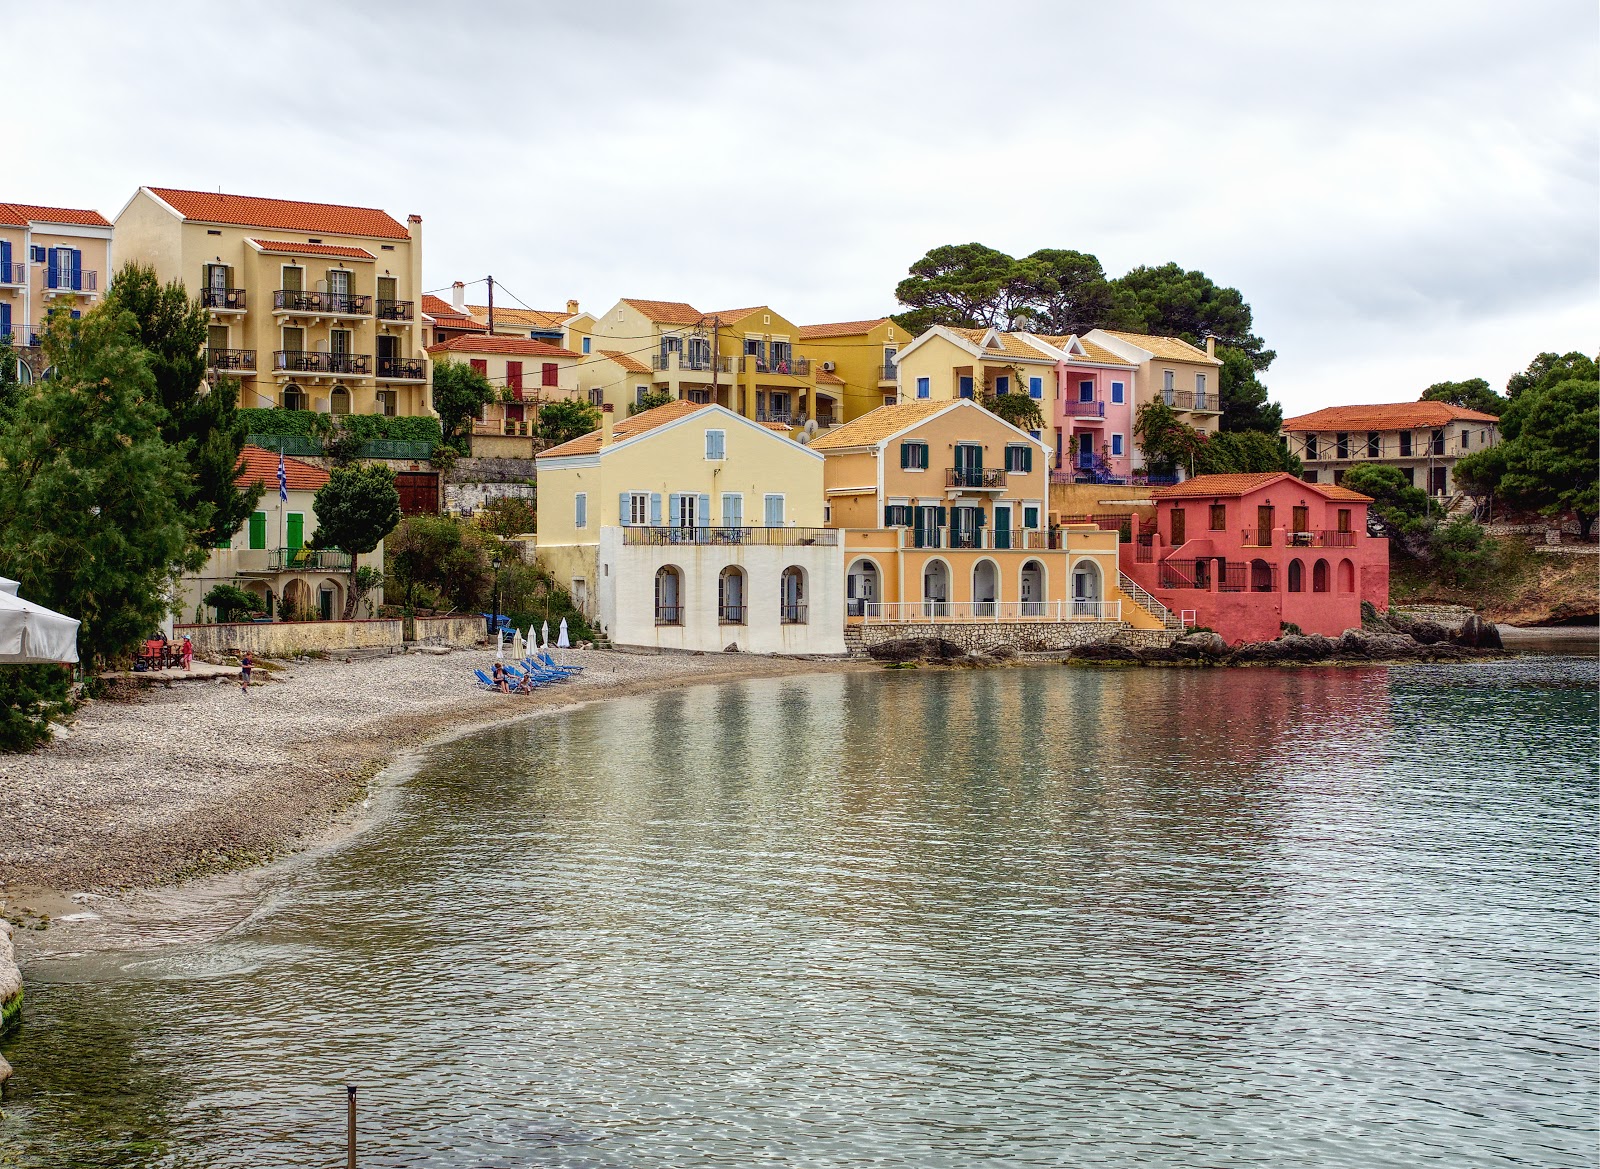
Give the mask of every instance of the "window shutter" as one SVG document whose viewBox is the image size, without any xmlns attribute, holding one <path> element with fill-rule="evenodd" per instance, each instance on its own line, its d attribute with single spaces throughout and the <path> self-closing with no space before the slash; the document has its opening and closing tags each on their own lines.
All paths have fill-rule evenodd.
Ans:
<svg viewBox="0 0 1600 1169">
<path fill-rule="evenodd" d="M 558 385 L 558 376 L 559 368 L 556 363 L 542 363 L 542 385 L 548 387 L 554 387 Z"/>
<path fill-rule="evenodd" d="M 976 510 L 976 527 L 981 529 L 986 526 L 987 520 L 986 513 L 980 508 Z"/>
<path fill-rule="evenodd" d="M 256 550 L 263 550 L 267 547 L 266 538 L 266 523 L 267 517 L 265 512 L 258 511 L 252 513 L 249 519 L 248 534 L 248 548 Z"/>
<path fill-rule="evenodd" d="M 948 520 L 948 510 L 946 506 L 940 505 L 937 510 L 937 524 L 940 528 L 947 526 Z"/>
<path fill-rule="evenodd" d="M 0 274 L 10 281 L 9 270 L 12 258 L 12 245 L 10 241 L 0 239 L 0 267 L 8 270 Z"/>
<path fill-rule="evenodd" d="M 473 371 L 483 376 L 487 377 L 487 363 L 486 359 L 469 359 L 470 366 Z"/>
<path fill-rule="evenodd" d="M 0 336 L 5 336 L 11 333 L 11 326 L 12 312 L 10 302 L 0 302 Z"/>
<path fill-rule="evenodd" d="M 52 248 L 47 251 L 46 269 L 46 286 L 53 289 L 58 287 L 59 266 L 58 255 L 58 249 Z"/>
<path fill-rule="evenodd" d="M 696 521 L 699 527 L 711 527 L 711 496 L 707 493 L 701 493 L 698 498 Z"/>
<path fill-rule="evenodd" d="M 1033 469 L 1032 463 L 1033 449 L 1031 446 L 1023 449 L 1022 469 L 1024 473 L 1031 473 Z"/>
<path fill-rule="evenodd" d="M 621 492 L 619 502 L 619 521 L 622 526 L 629 526 L 631 522 L 631 492 Z"/>
<path fill-rule="evenodd" d="M 71 287 L 75 290 L 82 290 L 82 282 L 81 249 L 72 249 L 72 267 L 71 271 L 72 279 Z"/>
<path fill-rule="evenodd" d="M 669 493 L 667 497 L 667 526 L 675 526 L 679 521 L 681 496 L 677 493 Z"/>
<path fill-rule="evenodd" d="M 304 547 L 304 513 L 288 513 L 286 527 L 286 546 L 291 549 L 299 549 Z"/>
<path fill-rule="evenodd" d="M 651 526 L 661 526 L 662 504 L 662 498 L 660 493 L 650 493 L 650 520 Z"/>
<path fill-rule="evenodd" d="M 909 469 L 909 444 L 903 443 L 900 446 L 900 465 L 901 469 Z"/>
</svg>

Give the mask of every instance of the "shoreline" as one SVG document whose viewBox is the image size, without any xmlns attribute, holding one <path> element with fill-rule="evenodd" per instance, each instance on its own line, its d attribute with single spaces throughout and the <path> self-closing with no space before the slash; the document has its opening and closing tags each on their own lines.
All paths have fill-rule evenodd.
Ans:
<svg viewBox="0 0 1600 1169">
<path fill-rule="evenodd" d="M 567 651 L 559 660 L 588 667 L 574 680 L 524 696 L 487 694 L 468 680 L 495 660 L 492 650 L 458 651 L 281 664 L 246 697 L 232 680 L 187 681 L 145 689 L 131 700 L 95 702 L 80 710 L 67 735 L 37 752 L 0 759 L 0 794 L 19 833 L 0 848 L 0 913 L 15 922 L 18 956 L 23 962 L 219 937 L 250 914 L 265 888 L 291 875 L 295 862 L 337 848 L 382 819 L 387 801 L 421 753 L 439 744 L 489 728 L 567 711 L 597 701 L 695 685 L 873 668 L 853 660 Z M 381 696 L 386 710 L 362 712 L 364 694 Z M 183 727 L 177 739 L 156 732 Z"/>
</svg>

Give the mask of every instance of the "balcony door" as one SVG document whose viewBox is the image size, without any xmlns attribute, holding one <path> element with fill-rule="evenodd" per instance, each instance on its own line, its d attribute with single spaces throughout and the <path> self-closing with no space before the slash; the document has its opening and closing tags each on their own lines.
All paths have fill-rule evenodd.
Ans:
<svg viewBox="0 0 1600 1169">
<path fill-rule="evenodd" d="M 1274 524 L 1274 508 L 1269 505 L 1260 505 L 1257 510 L 1257 546 L 1266 547 L 1271 545 L 1272 535 Z"/>
<path fill-rule="evenodd" d="M 962 443 L 955 446 L 955 467 L 962 483 L 974 484 L 981 481 L 983 465 L 983 450 L 981 446 Z"/>
</svg>

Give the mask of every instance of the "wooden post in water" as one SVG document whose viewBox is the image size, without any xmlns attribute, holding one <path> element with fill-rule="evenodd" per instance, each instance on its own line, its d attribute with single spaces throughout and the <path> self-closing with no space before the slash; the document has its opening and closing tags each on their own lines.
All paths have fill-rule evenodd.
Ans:
<svg viewBox="0 0 1600 1169">
<path fill-rule="evenodd" d="M 347 1084 L 347 1169 L 356 1169 L 356 1086 Z"/>
</svg>

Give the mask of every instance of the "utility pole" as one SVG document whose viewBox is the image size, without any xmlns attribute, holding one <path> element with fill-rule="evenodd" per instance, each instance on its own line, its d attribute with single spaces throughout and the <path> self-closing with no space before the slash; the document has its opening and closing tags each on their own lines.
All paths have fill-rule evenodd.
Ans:
<svg viewBox="0 0 1600 1169">
<path fill-rule="evenodd" d="M 486 278 L 487 282 L 488 296 L 487 314 L 488 318 L 488 329 L 491 336 L 493 334 L 495 325 L 494 304 L 494 279 L 491 275 Z"/>
</svg>

